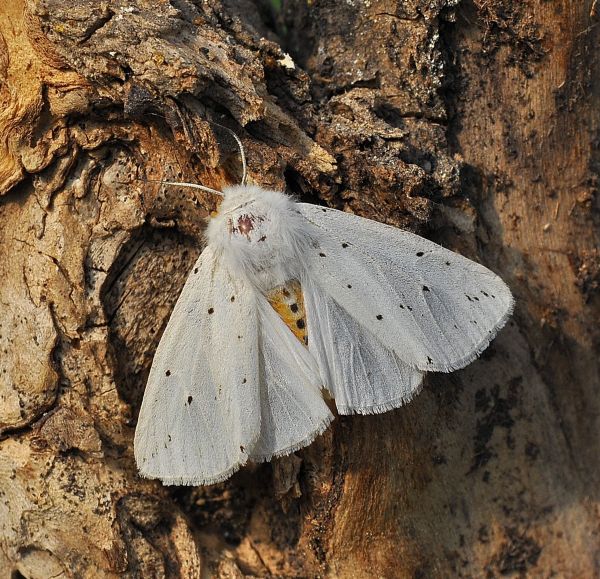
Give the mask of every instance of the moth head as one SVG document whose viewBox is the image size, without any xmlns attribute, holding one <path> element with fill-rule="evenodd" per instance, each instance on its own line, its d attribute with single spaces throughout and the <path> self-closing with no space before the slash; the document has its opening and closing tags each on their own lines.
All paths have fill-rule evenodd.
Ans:
<svg viewBox="0 0 600 579">
<path fill-rule="evenodd" d="M 244 271 L 251 274 L 270 275 L 277 277 L 291 275 L 290 269 L 298 262 L 299 251 L 307 240 L 305 227 L 292 199 L 283 193 L 264 189 L 251 185 L 238 185 L 223 189 L 223 199 L 216 213 L 210 218 L 206 232 L 206 241 L 222 254 L 237 271 Z"/>
<path fill-rule="evenodd" d="M 223 235 L 231 242 L 252 245 L 260 243 L 270 245 L 269 239 L 275 240 L 284 235 L 287 228 L 293 203 L 288 196 L 282 193 L 266 190 L 256 186 L 240 186 L 227 187 L 223 191 L 223 199 L 216 214 L 212 215 L 210 220 L 207 234 L 209 242 L 222 242 Z"/>
</svg>

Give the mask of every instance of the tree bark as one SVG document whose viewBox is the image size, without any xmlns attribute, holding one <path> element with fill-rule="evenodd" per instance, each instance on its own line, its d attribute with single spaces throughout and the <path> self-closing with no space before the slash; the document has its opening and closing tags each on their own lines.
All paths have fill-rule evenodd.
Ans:
<svg viewBox="0 0 600 579">
<path fill-rule="evenodd" d="M 600 8 L 597 0 L 513 3 L 507 0 L 284 1 L 282 6 L 245 0 L 171 1 L 14 0 L 0 4 L 0 565 L 1 577 L 402 577 L 590 577 L 600 575 L 600 477 L 599 316 L 598 179 L 600 168 Z M 249 466 L 224 483 L 205 488 L 165 487 L 137 476 L 131 448 L 135 422 L 156 343 L 201 246 L 203 223 L 217 201 L 210 195 L 157 185 L 159 179 L 194 181 L 215 188 L 240 180 L 239 155 L 231 137 L 206 119 L 231 127 L 243 141 L 253 182 L 420 233 L 489 266 L 508 282 L 518 302 L 514 318 L 477 362 L 451 375 L 428 375 L 423 392 L 407 407 L 380 415 L 342 417 L 309 448 L 268 464 Z"/>
</svg>

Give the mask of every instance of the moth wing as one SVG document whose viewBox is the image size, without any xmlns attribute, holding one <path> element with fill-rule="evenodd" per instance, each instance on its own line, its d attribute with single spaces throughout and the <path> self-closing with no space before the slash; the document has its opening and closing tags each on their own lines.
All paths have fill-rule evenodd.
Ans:
<svg viewBox="0 0 600 579">
<path fill-rule="evenodd" d="M 260 437 L 251 452 L 250 458 L 257 461 L 268 460 L 274 456 L 286 455 L 309 444 L 326 429 L 333 417 L 321 394 L 322 381 L 317 364 L 307 349 L 294 335 L 277 314 L 265 298 L 258 296 L 259 324 L 261 423 Z"/>
<path fill-rule="evenodd" d="M 210 246 L 201 255 L 187 280 L 167 325 L 155 354 L 141 408 L 135 435 L 134 448 L 137 465 L 142 476 L 161 479 L 165 484 L 211 484 L 224 480 L 248 460 L 247 450 L 255 444 L 260 431 L 260 407 L 256 299 L 253 289 L 232 274 L 216 257 Z"/>
<path fill-rule="evenodd" d="M 420 389 L 423 373 L 403 362 L 373 334 L 362 326 L 326 293 L 319 289 L 310 278 L 302 282 L 305 304 L 310 351 L 315 358 L 328 389 L 335 399 L 336 406 L 340 414 L 358 413 L 363 414 L 381 413 L 401 406 L 410 401 Z"/>
<path fill-rule="evenodd" d="M 465 366 L 477 357 L 506 322 L 512 311 L 513 299 L 509 289 L 501 279 L 485 267 L 414 234 L 354 215 L 331 209 L 300 203 L 297 208 L 308 221 L 314 247 L 304 258 L 307 271 L 314 281 L 360 324 L 396 353 L 405 363 L 424 371 L 451 371 Z"/>
</svg>

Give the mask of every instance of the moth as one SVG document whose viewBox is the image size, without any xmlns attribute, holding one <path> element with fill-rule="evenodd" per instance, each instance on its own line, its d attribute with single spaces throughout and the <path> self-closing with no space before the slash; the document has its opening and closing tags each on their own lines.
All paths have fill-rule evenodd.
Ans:
<svg viewBox="0 0 600 579">
<path fill-rule="evenodd" d="M 160 479 L 164 484 L 205 485 L 223 481 L 248 461 L 263 461 L 304 448 L 329 426 L 333 416 L 323 395 L 333 398 L 339 414 L 369 414 L 385 412 L 409 402 L 420 389 L 425 371 L 449 372 L 466 366 L 486 348 L 513 311 L 513 298 L 506 284 L 487 268 L 414 234 L 352 214 L 320 206 L 296 202 L 286 194 L 250 185 L 225 187 L 218 211 L 207 223 L 205 248 L 190 273 L 156 350 L 137 424 L 134 443 L 136 461 L 141 476 Z"/>
</svg>

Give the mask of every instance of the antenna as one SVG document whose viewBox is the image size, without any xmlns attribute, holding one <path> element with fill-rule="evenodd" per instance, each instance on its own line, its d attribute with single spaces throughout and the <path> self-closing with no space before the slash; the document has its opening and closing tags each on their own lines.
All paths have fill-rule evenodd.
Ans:
<svg viewBox="0 0 600 579">
<path fill-rule="evenodd" d="M 175 186 L 179 186 L 193 188 L 201 190 L 206 192 L 215 194 L 222 197 L 223 193 L 217 190 L 198 184 L 186 182 L 179 182 L 158 180 L 144 179 L 138 179 L 145 182 L 156 183 Z"/>
<path fill-rule="evenodd" d="M 240 155 L 242 164 L 242 175 L 241 184 L 242 186 L 246 185 L 247 175 L 247 165 L 245 153 L 243 145 L 241 140 L 235 132 L 230 128 L 210 120 L 206 120 L 206 122 L 224 129 L 230 133 L 237 143 L 240 151 Z"/>
<path fill-rule="evenodd" d="M 236 133 L 231 129 L 216 122 L 205 119 L 207 123 L 217 126 L 228 131 L 238 144 L 242 165 L 242 174 L 241 185 L 245 187 L 247 179 L 247 163 L 243 143 Z M 158 183 L 166 185 L 179 186 L 193 188 L 218 195 L 223 197 L 223 193 L 214 189 L 202 185 L 186 182 L 179 182 L 158 180 L 139 179 L 144 181 Z"/>
</svg>

